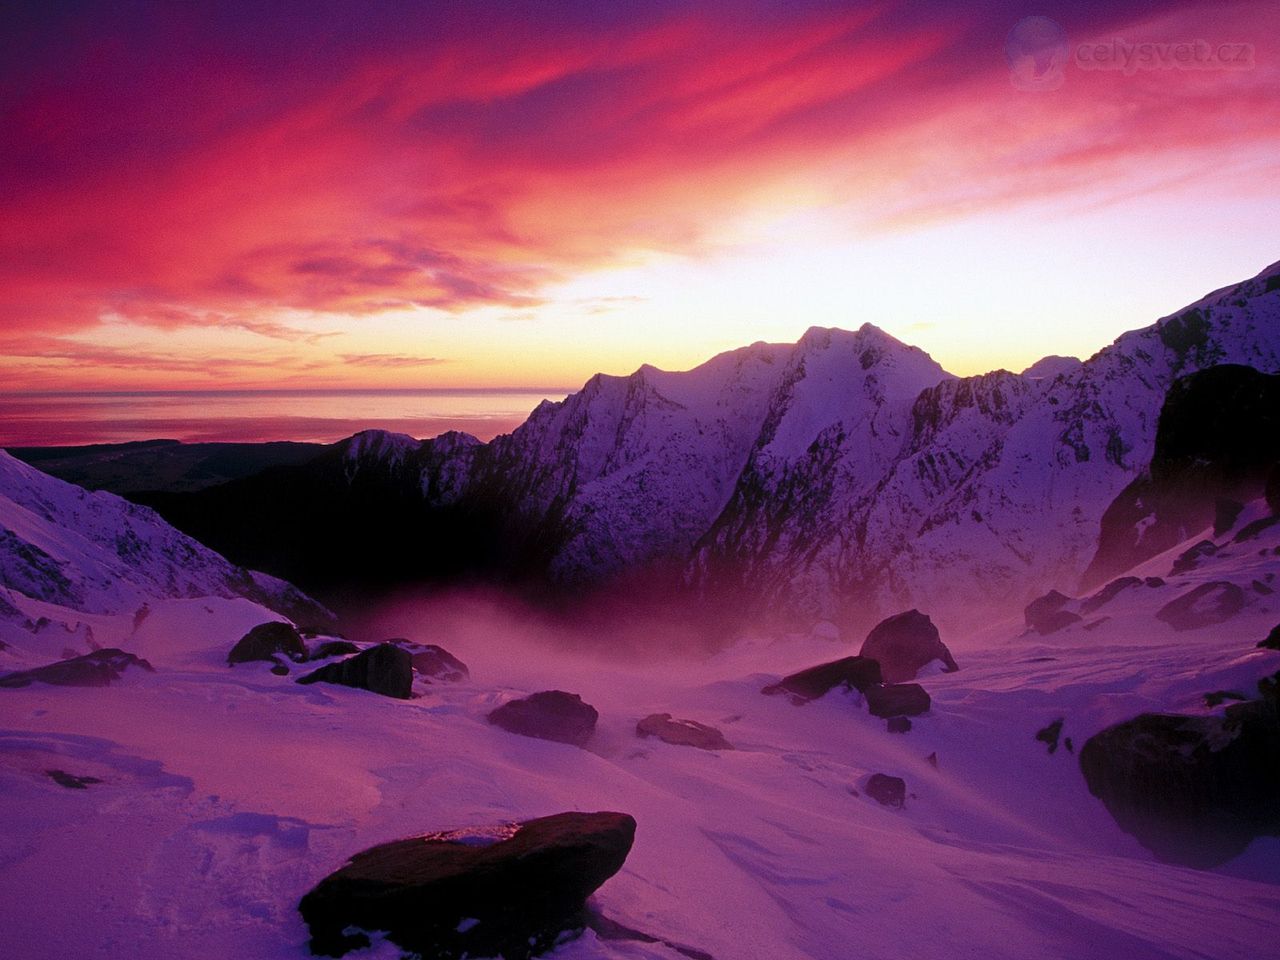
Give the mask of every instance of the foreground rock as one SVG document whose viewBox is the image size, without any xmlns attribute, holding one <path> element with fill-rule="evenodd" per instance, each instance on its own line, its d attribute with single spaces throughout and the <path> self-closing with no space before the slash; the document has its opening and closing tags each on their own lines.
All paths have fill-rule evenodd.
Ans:
<svg viewBox="0 0 1280 960">
<path fill-rule="evenodd" d="M 931 698 L 921 685 L 913 684 L 888 684 L 869 688 L 865 693 L 869 712 L 874 716 L 885 718 L 917 716 L 928 711 L 931 705 Z"/>
<path fill-rule="evenodd" d="M 935 660 L 941 661 L 946 672 L 953 672 L 959 669 L 950 651 L 942 641 L 936 627 L 928 616 L 913 609 L 885 619 L 869 633 L 860 651 L 860 656 L 876 660 L 880 665 L 882 678 L 885 683 L 900 683 L 914 680 L 921 669 Z"/>
<path fill-rule="evenodd" d="M 905 781 L 901 778 L 878 773 L 872 775 L 867 782 L 865 788 L 868 795 L 882 805 L 901 808 L 905 804 L 906 794 L 906 788 Z"/>
<path fill-rule="evenodd" d="M 1179 631 L 1197 629 L 1222 623 L 1236 615 L 1245 606 L 1245 596 L 1243 590 L 1235 584 L 1225 581 L 1217 581 L 1201 585 L 1163 606 L 1154 616 Z"/>
<path fill-rule="evenodd" d="M 1089 739 L 1080 751 L 1081 768 L 1090 792 L 1103 801 L 1116 823 L 1162 860 L 1199 868 L 1214 867 L 1241 853 L 1255 836 L 1280 834 L 1280 731 L 1275 702 L 1253 701 L 1227 707 L 1220 716 L 1190 716 L 1146 714 L 1106 729 Z"/>
<path fill-rule="evenodd" d="M 488 721 L 510 732 L 530 737 L 584 746 L 593 735 L 599 714 L 592 706 L 584 702 L 579 695 L 554 690 L 536 693 L 528 697 L 509 702 L 488 713 Z"/>
<path fill-rule="evenodd" d="M 656 737 L 667 743 L 680 746 L 691 746 L 706 750 L 730 750 L 734 748 L 717 728 L 694 721 L 674 718 L 668 713 L 649 715 L 637 723 L 636 732 L 640 738 Z"/>
<path fill-rule="evenodd" d="M 1280 624 L 1277 624 L 1266 637 L 1256 645 L 1260 648 L 1276 650 L 1280 650 Z"/>
<path fill-rule="evenodd" d="M 392 698 L 407 699 L 411 697 L 413 674 L 411 655 L 393 644 L 384 643 L 366 650 L 355 656 L 329 664 L 297 680 L 300 685 L 324 682 L 368 690 Z"/>
<path fill-rule="evenodd" d="M 882 679 L 881 666 L 876 660 L 861 656 L 851 656 L 802 670 L 785 677 L 777 683 L 763 688 L 762 692 L 767 695 L 788 694 L 795 703 L 804 703 L 821 697 L 837 686 L 862 692 L 875 685 L 880 684 Z"/>
<path fill-rule="evenodd" d="M 155 671 L 149 662 L 117 648 L 104 648 L 90 653 L 27 670 L 10 673 L 0 678 L 0 687 L 15 688 L 25 687 L 35 682 L 63 686 L 102 687 L 120 679 L 126 669 L 135 667 L 151 673 Z"/>
<path fill-rule="evenodd" d="M 273 661 L 277 655 L 284 655 L 295 661 L 304 661 L 307 657 L 307 651 L 299 632 L 290 624 L 282 621 L 258 624 L 236 643 L 228 655 L 228 664 L 258 661 Z"/>
<path fill-rule="evenodd" d="M 493 829 L 439 834 L 396 841 L 361 852 L 302 898 L 298 908 L 311 930 L 311 953 L 335 957 L 371 944 L 364 931 L 385 931 L 389 939 L 404 949 L 431 958 L 492 957 L 521 960 L 549 949 L 563 932 L 583 927 L 586 898 L 622 867 L 634 841 L 635 820 L 624 813 L 564 813 Z"/>
<path fill-rule="evenodd" d="M 350 641 L 343 639 L 332 639 L 320 643 L 310 654 L 308 659 L 312 661 L 322 660 L 337 656 L 347 656 L 357 654 L 361 651 L 358 646 Z"/>
<path fill-rule="evenodd" d="M 411 654 L 413 668 L 416 673 L 426 678 L 447 682 L 460 682 L 469 679 L 469 670 L 465 664 L 442 647 L 434 644 L 423 644 L 402 639 L 388 641 L 405 649 Z"/>
<path fill-rule="evenodd" d="M 1051 591 L 1031 602 L 1024 610 L 1024 618 L 1027 628 L 1041 635 L 1049 635 L 1081 621 L 1081 616 L 1064 608 L 1070 602 L 1070 598 L 1055 590 Z"/>
</svg>

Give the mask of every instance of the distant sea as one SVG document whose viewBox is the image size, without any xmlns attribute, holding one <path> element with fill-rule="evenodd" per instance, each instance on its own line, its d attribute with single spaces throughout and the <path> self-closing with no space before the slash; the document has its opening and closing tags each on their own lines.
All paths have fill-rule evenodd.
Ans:
<svg viewBox="0 0 1280 960">
<path fill-rule="evenodd" d="M 189 442 L 259 442 L 285 440 L 329 443 L 365 429 L 384 429 L 424 439 L 451 430 L 465 431 L 485 440 L 516 428 L 543 399 L 562 400 L 570 391 L 563 389 L 541 390 L 211 391 L 75 393 L 0 393 L 0 446 L 78 445 L 169 438 Z"/>
</svg>

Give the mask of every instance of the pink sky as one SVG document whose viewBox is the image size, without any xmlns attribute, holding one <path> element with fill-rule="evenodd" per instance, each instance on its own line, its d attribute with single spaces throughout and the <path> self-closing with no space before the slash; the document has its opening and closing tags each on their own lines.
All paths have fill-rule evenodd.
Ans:
<svg viewBox="0 0 1280 960">
<path fill-rule="evenodd" d="M 676 368 L 757 339 L 794 340 L 807 326 L 876 323 L 960 373 L 1026 365 L 1045 353 L 1091 353 L 1121 333 L 1280 259 L 1280 6 L 1268 3 L 934 3 L 660 3 L 637 6 L 456 3 L 286 6 L 123 3 L 83 10 L 18 5 L 2 16 L 18 54 L 1 67 L 6 148 L 0 158 L 0 373 L 5 389 L 364 386 L 510 386 L 580 382 L 597 370 L 625 373 L 645 361 Z M 1130 48 L 1129 69 L 1096 54 Z M 1211 59 L 1178 60 L 1178 43 Z"/>
</svg>

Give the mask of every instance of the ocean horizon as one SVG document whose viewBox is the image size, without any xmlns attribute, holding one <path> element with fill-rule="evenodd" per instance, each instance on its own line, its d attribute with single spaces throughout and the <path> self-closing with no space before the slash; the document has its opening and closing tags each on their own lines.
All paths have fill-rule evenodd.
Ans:
<svg viewBox="0 0 1280 960">
<path fill-rule="evenodd" d="M 0 393 L 0 447 L 69 446 L 165 439 L 186 442 L 260 442 L 283 441 L 332 443 L 365 429 L 381 429 L 423 438 L 454 430 L 470 433 L 485 441 L 514 429 L 544 400 L 561 400 L 572 391 L 565 388 L 431 388 L 427 389 L 211 390 L 126 391 L 29 391 Z"/>
</svg>

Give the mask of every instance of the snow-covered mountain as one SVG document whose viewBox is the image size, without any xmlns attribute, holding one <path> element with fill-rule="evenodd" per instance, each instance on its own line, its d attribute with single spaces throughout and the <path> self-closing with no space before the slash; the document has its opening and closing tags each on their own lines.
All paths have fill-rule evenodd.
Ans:
<svg viewBox="0 0 1280 960">
<path fill-rule="evenodd" d="M 1217 292 L 1147 328 L 1128 333 L 1084 363 L 1051 357 L 1019 374 L 1002 371 L 962 379 L 950 376 L 928 356 L 867 323 L 854 332 L 812 328 L 795 345 L 754 344 L 678 374 L 644 366 L 626 378 L 598 375 L 565 401 L 543 404 L 516 430 L 485 445 L 460 433 L 423 441 L 373 432 L 357 435 L 309 465 L 278 469 L 203 492 L 151 500 L 175 524 L 236 559 L 303 583 L 333 584 L 370 567 L 417 576 L 476 576 L 574 586 L 655 573 L 746 618 L 807 624 L 825 618 L 853 630 L 906 607 L 923 607 L 944 620 L 971 617 L 975 602 L 1013 610 L 1055 584 L 1074 588 L 1097 546 L 1101 514 L 1151 459 L 1158 413 L 1177 377 L 1226 362 L 1280 372 L 1280 268 L 1279 263 L 1253 279 Z"/>
<path fill-rule="evenodd" d="M 104 634 L 104 624 L 123 624 L 163 599 L 238 598 L 298 617 L 323 617 L 324 610 L 285 581 L 238 567 L 168 524 L 153 511 L 106 492 L 91 492 L 58 480 L 0 451 L 0 638 L 17 655 L 48 656 L 68 647 L 85 653 L 91 640 L 104 645 L 120 638 Z M 97 637 L 91 628 L 98 623 Z"/>
</svg>

